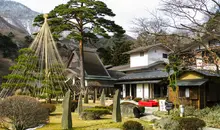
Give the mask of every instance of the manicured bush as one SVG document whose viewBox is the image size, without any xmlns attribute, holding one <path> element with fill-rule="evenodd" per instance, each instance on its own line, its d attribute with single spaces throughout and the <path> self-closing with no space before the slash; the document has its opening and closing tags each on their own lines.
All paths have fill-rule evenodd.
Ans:
<svg viewBox="0 0 220 130">
<path fill-rule="evenodd" d="M 14 126 L 16 130 L 24 130 L 28 128 L 32 128 L 37 126 L 41 124 L 46 124 L 49 118 L 48 110 L 42 106 L 42 104 L 34 98 L 27 96 L 12 96 L 0 101 L 0 117 L 5 118 L 11 120 L 10 123 Z"/>
<path fill-rule="evenodd" d="M 102 109 L 108 109 L 110 111 L 114 110 L 113 109 L 113 105 L 109 106 L 95 106 L 95 108 Z"/>
<path fill-rule="evenodd" d="M 179 118 L 178 121 L 180 125 L 180 129 L 185 130 L 196 130 L 201 129 L 206 126 L 206 124 L 203 120 L 196 118 Z"/>
<path fill-rule="evenodd" d="M 159 120 L 156 121 L 154 125 L 156 129 L 163 130 L 181 130 L 180 127 L 179 122 L 176 120 L 170 117 L 166 118 L 163 118 Z"/>
<path fill-rule="evenodd" d="M 124 123 L 123 126 L 123 130 L 144 130 L 144 128 L 141 123 L 140 123 L 136 121 L 128 121 Z"/>
<path fill-rule="evenodd" d="M 161 120 L 157 120 L 155 123 L 155 127 L 158 129 L 163 130 L 196 130 L 201 129 L 206 126 L 205 122 L 203 120 L 196 118 L 181 118 L 177 117 L 173 118 L 171 117 L 167 117 L 169 118 L 162 118 Z"/>
<path fill-rule="evenodd" d="M 75 111 L 78 106 L 78 101 L 76 100 L 72 100 L 71 103 L 71 112 L 75 112 Z"/>
<path fill-rule="evenodd" d="M 132 99 L 137 102 L 141 101 L 143 99 L 141 98 L 137 98 L 139 97 Z"/>
<path fill-rule="evenodd" d="M 46 103 L 48 104 L 42 104 L 42 106 L 48 110 L 49 114 L 55 111 L 56 110 L 56 106 L 54 104 L 50 104 Z"/>
<path fill-rule="evenodd" d="M 100 108 L 88 108 L 84 110 L 80 116 L 83 120 L 91 120 L 100 119 L 100 117 L 104 115 L 111 114 L 109 110 L 108 109 Z"/>
<path fill-rule="evenodd" d="M 141 106 L 138 106 L 138 108 L 141 114 L 145 113 L 145 107 Z"/>
</svg>

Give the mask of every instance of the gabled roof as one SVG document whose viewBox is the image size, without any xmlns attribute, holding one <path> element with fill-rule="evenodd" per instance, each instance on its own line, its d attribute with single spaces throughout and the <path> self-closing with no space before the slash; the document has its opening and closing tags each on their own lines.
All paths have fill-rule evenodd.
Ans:
<svg viewBox="0 0 220 130">
<path fill-rule="evenodd" d="M 156 79 L 166 78 L 168 77 L 168 73 L 164 70 L 154 70 L 150 71 L 147 71 L 135 73 L 127 74 L 126 76 L 119 78 L 120 81 L 133 80 L 141 80 Z M 173 72 L 172 70 L 170 74 L 173 74 Z"/>
<path fill-rule="evenodd" d="M 130 64 L 126 64 L 126 65 L 115 66 L 109 69 L 110 70 L 114 70 L 119 71 L 130 68 Z"/>
<path fill-rule="evenodd" d="M 138 70 L 145 70 L 160 64 L 168 64 L 164 61 L 157 61 L 155 62 L 150 64 L 146 66 L 132 67 L 130 67 L 130 64 L 129 64 L 118 66 L 113 67 L 108 70 L 115 70 L 123 72 L 131 71 Z"/>
<path fill-rule="evenodd" d="M 117 79 L 118 79 L 126 75 L 125 73 L 118 71 L 112 70 L 108 70 L 108 72 L 112 78 Z"/>
<path fill-rule="evenodd" d="M 84 48 L 84 60 L 85 78 L 87 79 L 96 80 L 94 79 L 101 80 L 114 80 L 110 75 L 106 69 L 105 68 L 95 50 L 96 49 L 88 48 Z M 77 49 L 75 50 L 74 50 L 72 55 L 68 63 L 68 68 L 74 70 L 75 72 L 80 73 L 79 52 L 79 50 Z"/>
<path fill-rule="evenodd" d="M 209 70 L 199 69 L 190 68 L 187 70 L 185 71 L 193 71 L 205 76 L 212 77 L 220 77 L 220 73 L 219 75 L 216 71 Z"/>
<path fill-rule="evenodd" d="M 152 45 L 139 47 L 130 51 L 123 53 L 126 54 L 130 54 L 140 52 L 147 51 L 152 48 L 155 47 L 161 46 L 162 47 L 170 51 L 172 51 L 172 50 L 163 44 L 161 43 L 157 43 L 159 44 L 154 44 Z"/>
</svg>

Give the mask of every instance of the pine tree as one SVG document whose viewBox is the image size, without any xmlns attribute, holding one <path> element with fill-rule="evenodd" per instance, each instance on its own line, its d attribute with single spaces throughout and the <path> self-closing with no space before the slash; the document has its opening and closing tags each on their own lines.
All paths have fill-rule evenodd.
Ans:
<svg viewBox="0 0 220 130">
<path fill-rule="evenodd" d="M 19 51 L 19 56 L 16 60 L 17 62 L 18 63 L 10 67 L 10 70 L 15 72 L 16 70 L 16 73 L 12 73 L 8 75 L 3 77 L 4 78 L 8 80 L 6 81 L 14 81 L 12 82 L 7 82 L 2 84 L 2 88 L 4 88 L 8 89 L 13 88 L 14 90 L 18 89 L 22 89 L 23 91 L 30 92 L 32 95 L 33 97 L 36 93 L 35 92 L 35 83 L 36 77 L 34 72 L 36 71 L 37 67 L 37 61 L 38 57 L 35 56 L 33 51 L 30 49 L 25 48 L 20 50 Z"/>
<path fill-rule="evenodd" d="M 94 39 L 98 36 L 102 36 L 108 38 L 109 38 L 108 32 L 112 32 L 118 34 L 122 34 L 125 32 L 122 27 L 118 25 L 113 21 L 106 19 L 106 16 L 113 17 L 115 16 L 111 9 L 109 9 L 105 3 L 97 0 L 71 0 L 65 4 L 62 4 L 56 7 L 48 14 L 49 24 L 51 27 L 51 31 L 52 31 L 55 38 L 58 39 L 60 38 L 60 33 L 64 31 L 71 31 L 67 38 L 71 38 L 79 42 L 80 57 L 81 83 L 81 87 L 84 88 L 85 86 L 84 62 L 83 50 L 83 46 L 86 40 L 90 38 Z M 44 22 L 43 21 L 43 15 L 40 15 L 35 18 L 35 25 L 39 25 Z"/>
</svg>

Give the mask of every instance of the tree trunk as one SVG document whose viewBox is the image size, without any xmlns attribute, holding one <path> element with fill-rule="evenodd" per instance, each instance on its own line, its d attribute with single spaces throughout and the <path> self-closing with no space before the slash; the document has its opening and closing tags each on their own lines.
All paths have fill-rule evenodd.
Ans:
<svg viewBox="0 0 220 130">
<path fill-rule="evenodd" d="M 80 76 L 81 89 L 84 89 L 85 87 L 85 80 L 84 65 L 84 59 L 83 46 L 83 42 L 81 39 L 80 42 L 79 48 L 80 54 L 80 74 L 81 78 Z"/>
</svg>

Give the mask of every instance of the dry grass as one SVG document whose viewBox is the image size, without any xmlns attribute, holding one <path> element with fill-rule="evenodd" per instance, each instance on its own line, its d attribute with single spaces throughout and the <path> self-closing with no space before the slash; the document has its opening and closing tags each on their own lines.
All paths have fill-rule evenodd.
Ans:
<svg viewBox="0 0 220 130">
<path fill-rule="evenodd" d="M 110 115 L 104 116 L 102 119 L 98 120 L 89 120 L 85 121 L 80 119 L 77 113 L 72 113 L 72 119 L 73 129 L 76 130 L 97 130 L 100 128 L 122 128 L 123 123 L 126 121 L 131 120 L 140 122 L 143 126 L 144 126 L 145 130 L 153 130 L 149 123 L 150 122 L 146 122 L 139 119 L 133 118 L 124 118 L 123 117 L 122 122 L 118 123 L 113 122 L 112 120 L 112 116 Z M 51 114 L 50 119 L 50 123 L 41 128 L 37 129 L 38 130 L 62 130 L 61 127 L 62 108 L 61 104 L 56 104 L 57 107 L 55 112 Z M 95 104 L 91 103 L 93 102 L 91 100 L 89 104 L 84 104 L 84 106 L 96 106 L 101 104 L 98 102 Z M 2 129 L 0 128 L 0 130 L 4 130 Z"/>
<path fill-rule="evenodd" d="M 121 123 L 116 123 L 111 120 L 112 116 L 110 115 L 104 116 L 102 119 L 98 120 L 88 120 L 86 121 L 79 119 L 79 117 L 77 113 L 72 113 L 72 117 L 73 129 L 76 130 L 96 130 L 100 128 L 122 128 L 122 126 L 123 122 L 130 120 L 138 121 L 139 122 L 144 126 L 146 130 L 152 130 L 152 129 L 149 123 L 138 119 L 132 118 L 123 118 L 123 120 Z M 57 108 L 56 110 L 50 117 L 50 123 L 41 128 L 37 129 L 40 130 L 61 130 L 61 126 L 62 108 L 60 104 L 56 106 L 58 107 Z M 100 104 L 98 103 L 94 104 L 92 103 L 88 104 L 84 104 L 84 106 L 96 106 Z"/>
</svg>

